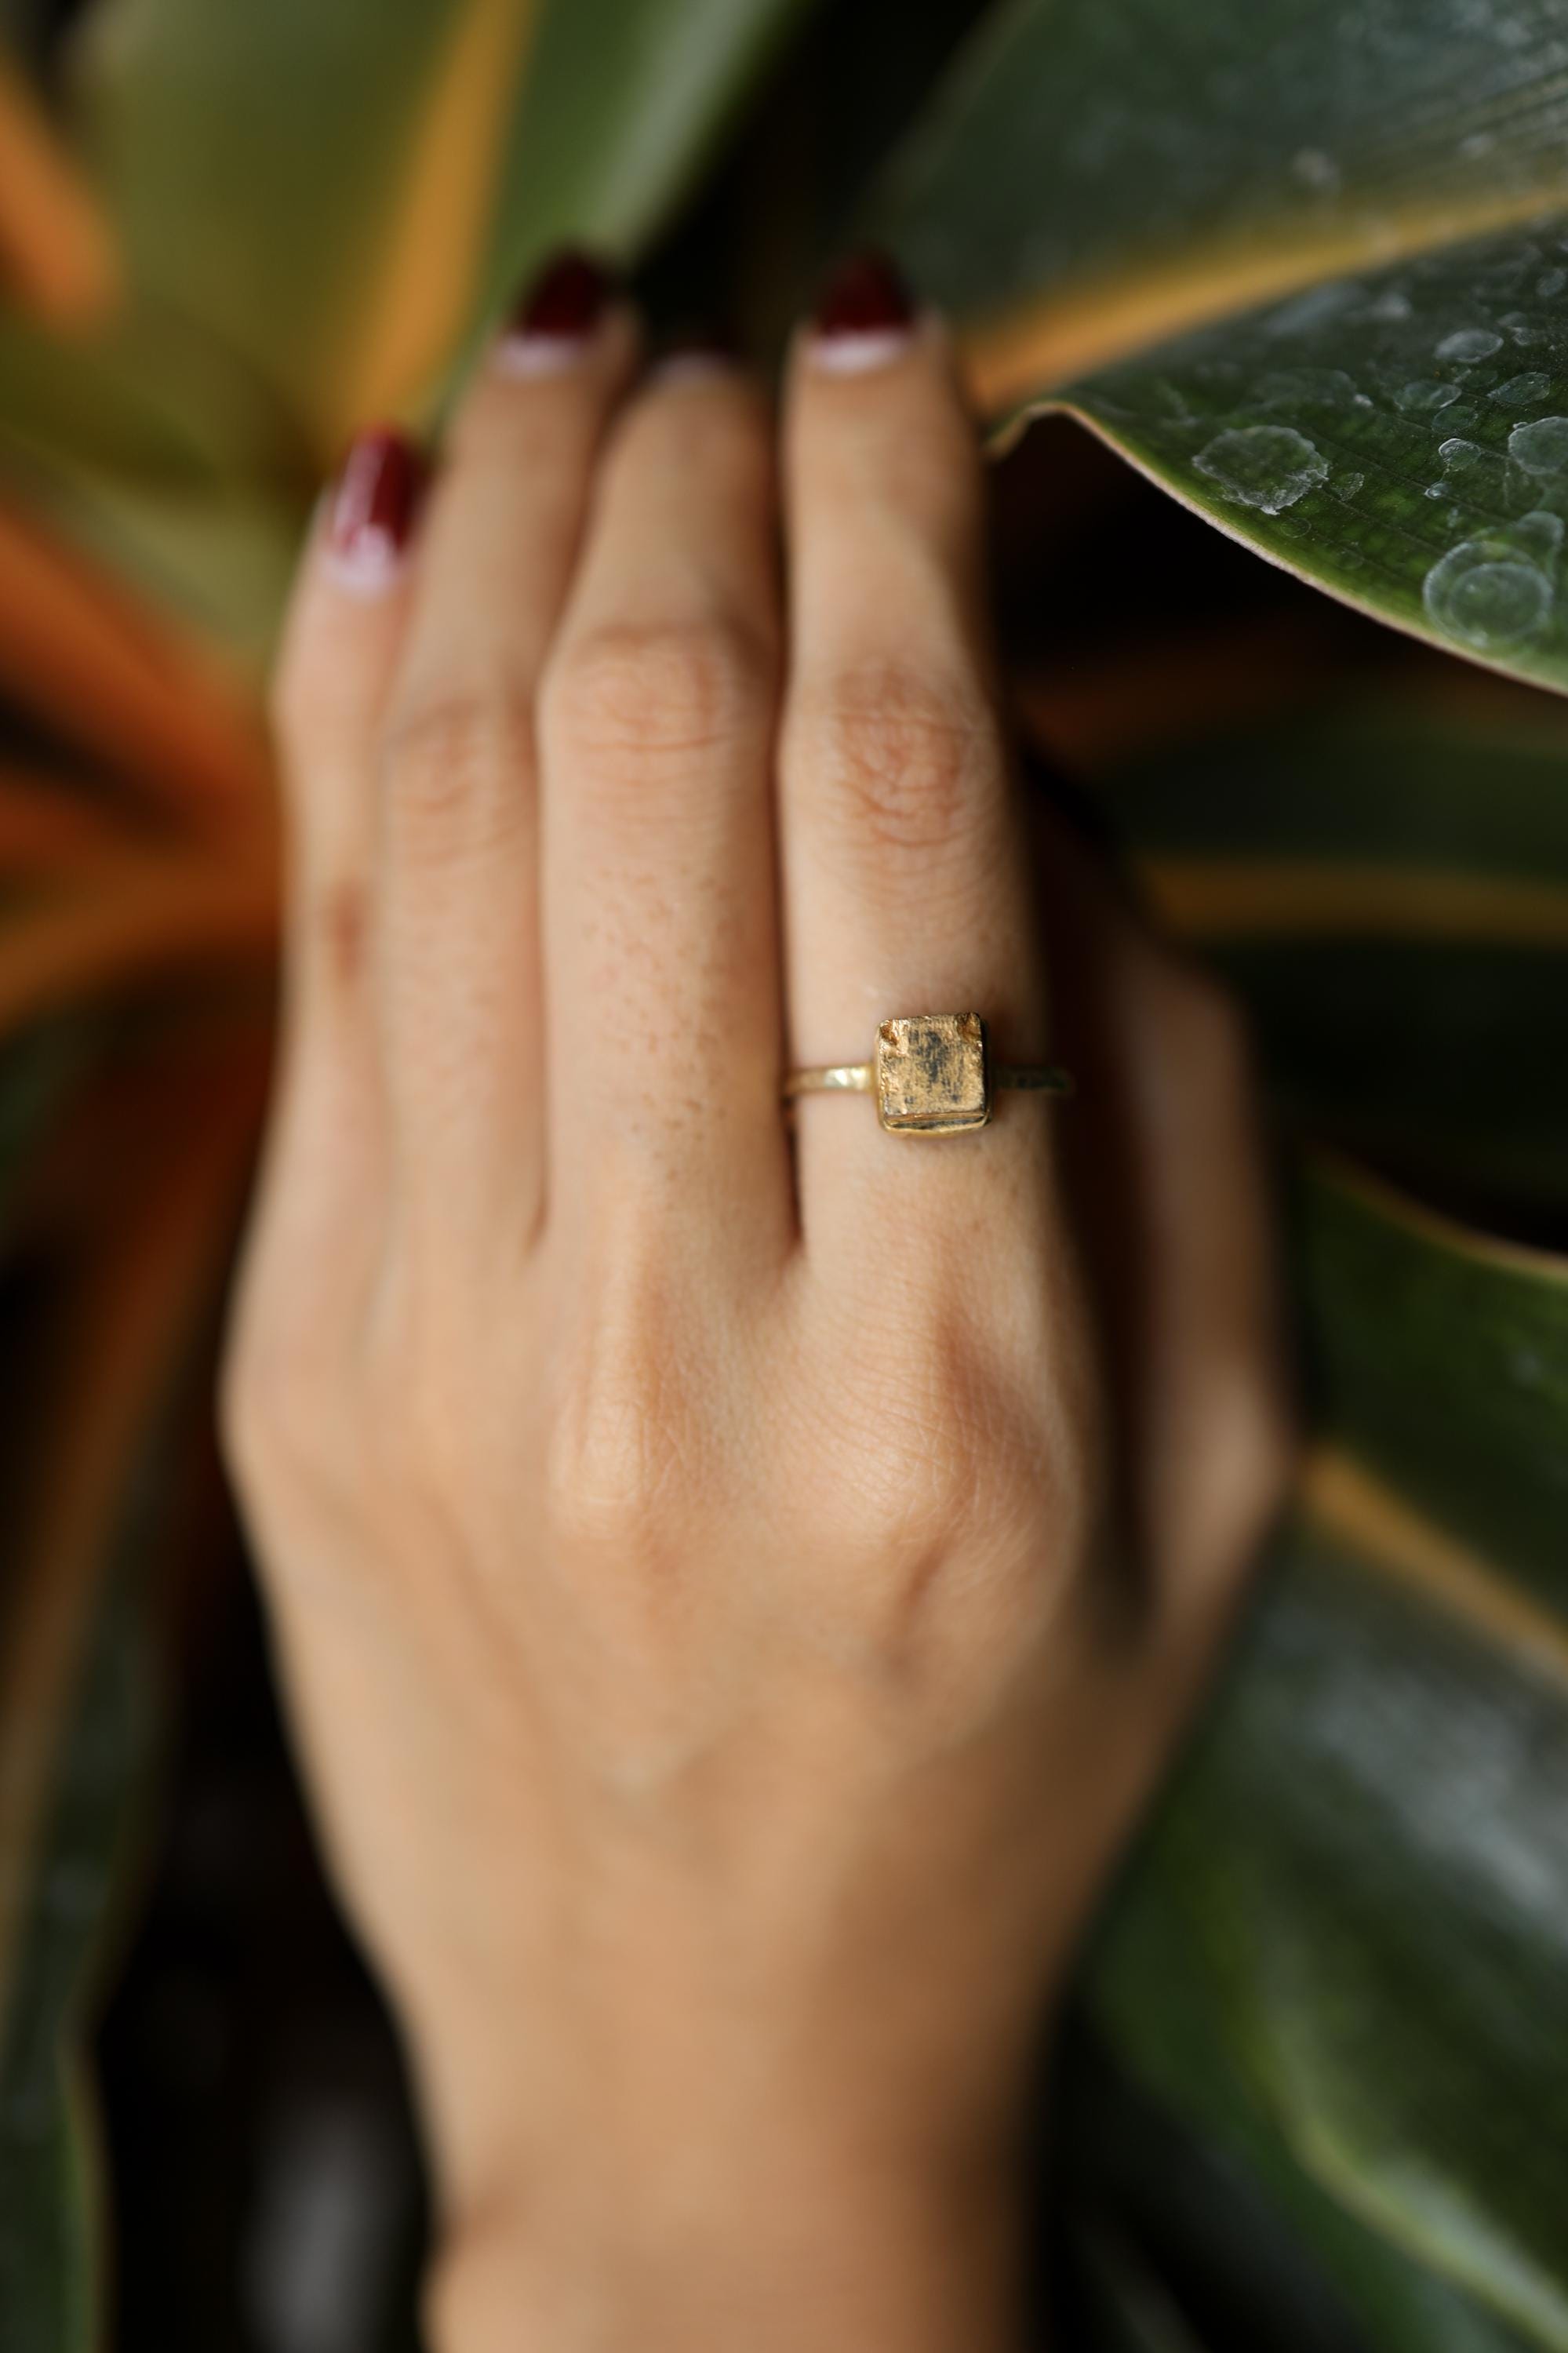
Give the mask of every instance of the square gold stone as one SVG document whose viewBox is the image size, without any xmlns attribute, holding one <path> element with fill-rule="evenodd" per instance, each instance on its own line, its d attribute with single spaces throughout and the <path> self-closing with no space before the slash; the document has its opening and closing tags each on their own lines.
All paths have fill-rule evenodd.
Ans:
<svg viewBox="0 0 1568 2353">
<path fill-rule="evenodd" d="M 978 1014 L 900 1017 L 882 1022 L 877 1034 L 876 1077 L 879 1115 L 885 1129 L 903 1132 L 950 1134 L 983 1126 L 991 1117 L 984 1027 Z"/>
</svg>

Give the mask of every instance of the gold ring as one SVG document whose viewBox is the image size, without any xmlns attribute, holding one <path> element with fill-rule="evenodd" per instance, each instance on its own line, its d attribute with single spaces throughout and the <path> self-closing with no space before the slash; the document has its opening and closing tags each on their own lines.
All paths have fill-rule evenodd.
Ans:
<svg viewBox="0 0 1568 2353">
<path fill-rule="evenodd" d="M 991 1117 L 994 1089 L 1010 1088 L 1059 1095 L 1071 1095 L 1075 1085 L 1068 1072 L 1054 1065 L 991 1065 L 983 1019 L 971 1014 L 932 1014 L 887 1019 L 879 1026 L 873 1061 L 798 1069 L 787 1074 L 784 1092 L 787 1100 L 817 1092 L 875 1092 L 881 1125 L 889 1132 L 949 1135 L 983 1127 Z"/>
</svg>

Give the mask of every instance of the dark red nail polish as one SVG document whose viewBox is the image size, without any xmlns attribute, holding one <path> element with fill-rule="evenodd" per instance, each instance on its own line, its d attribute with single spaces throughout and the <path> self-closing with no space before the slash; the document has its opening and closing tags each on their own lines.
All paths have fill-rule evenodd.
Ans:
<svg viewBox="0 0 1568 2353">
<path fill-rule="evenodd" d="M 338 479 L 329 514 L 327 543 L 339 569 L 357 586 L 370 590 L 389 580 L 411 533 L 425 478 L 423 459 L 409 439 L 395 427 L 379 427 L 362 432 L 352 445 Z"/>
<path fill-rule="evenodd" d="M 873 251 L 855 256 L 842 265 L 826 285 L 813 321 L 818 338 L 825 343 L 902 335 L 914 322 L 916 309 L 906 280 L 895 261 L 887 254 Z"/>
<path fill-rule="evenodd" d="M 510 325 L 513 337 L 535 338 L 562 343 L 586 341 L 599 325 L 614 290 L 614 280 L 607 267 L 584 250 L 567 248 L 546 263 L 517 307 Z"/>
</svg>

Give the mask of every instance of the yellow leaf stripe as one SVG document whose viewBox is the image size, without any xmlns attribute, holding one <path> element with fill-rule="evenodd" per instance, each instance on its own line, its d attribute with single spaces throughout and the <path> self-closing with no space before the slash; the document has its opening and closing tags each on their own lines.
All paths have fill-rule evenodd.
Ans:
<svg viewBox="0 0 1568 2353">
<path fill-rule="evenodd" d="M 1274 241 L 1225 248 L 1199 243 L 1171 264 L 1130 265 L 1120 278 L 1070 286 L 959 328 L 960 358 L 974 397 L 984 414 L 999 415 L 1036 394 L 1202 326 L 1370 266 L 1382 268 L 1446 245 L 1536 218 L 1568 190 L 1561 181 L 1499 193 L 1485 202 L 1420 207 L 1401 215 L 1374 211 L 1336 224 L 1325 234 L 1319 224 L 1292 219 L 1276 224 Z"/>
<path fill-rule="evenodd" d="M 0 269 L 14 301 L 56 329 L 89 326 L 103 319 L 121 292 L 119 260 L 109 223 L 79 169 L 62 147 L 26 82 L 11 65 L 0 60 Z"/>
<path fill-rule="evenodd" d="M 468 0 L 398 182 L 400 196 L 360 345 L 340 373 L 341 406 L 325 422 L 326 460 L 333 463 L 344 440 L 368 419 L 404 409 L 428 389 L 469 316 L 473 282 L 488 227 L 524 48 L 537 12 L 534 0 Z"/>
<path fill-rule="evenodd" d="M 1312 1155 L 1312 1162 L 1323 1179 L 1388 1221 L 1467 1262 L 1520 1277 L 1539 1285 L 1568 1286 L 1568 1257 L 1537 1246 L 1509 1241 L 1478 1230 L 1417 1201 L 1393 1185 L 1339 1154 L 1320 1146 Z"/>
<path fill-rule="evenodd" d="M 1568 949 L 1568 888 L 1460 872 L 1308 860 L 1193 860 L 1155 857 L 1139 868 L 1141 879 L 1159 915 L 1181 936 L 1210 941 L 1244 938 L 1356 936 L 1505 945 L 1551 950 Z"/>
<path fill-rule="evenodd" d="M 204 649 L 140 607 L 125 589 L 15 510 L 0 509 L 0 686 L 46 724 L 134 781 L 152 809 L 215 829 L 250 819 L 270 794 L 270 763 L 254 702 Z"/>
<path fill-rule="evenodd" d="M 1314 1451 L 1303 1469 L 1300 1497 L 1308 1519 L 1365 1556 L 1386 1575 L 1417 1590 L 1423 1598 L 1568 1687 L 1568 1626 L 1518 1586 L 1501 1569 L 1418 1512 L 1346 1451 L 1328 1445 Z"/>
</svg>

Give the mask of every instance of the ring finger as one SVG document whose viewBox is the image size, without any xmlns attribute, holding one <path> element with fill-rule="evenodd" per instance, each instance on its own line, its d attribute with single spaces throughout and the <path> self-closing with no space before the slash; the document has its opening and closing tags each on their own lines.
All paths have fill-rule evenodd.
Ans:
<svg viewBox="0 0 1568 2353">
<path fill-rule="evenodd" d="M 780 826 L 792 1061 L 800 1066 L 863 1061 L 884 1018 L 927 1013 L 980 1013 L 999 1060 L 1043 1060 L 1044 987 L 1040 944 L 1013 781 L 998 715 L 985 589 L 982 480 L 977 443 L 938 323 L 916 316 L 891 265 L 867 259 L 842 274 L 795 353 L 786 441 L 786 511 L 790 550 L 792 675 L 783 732 Z M 870 1105 L 817 1093 L 797 1104 L 799 1176 L 805 1240 L 842 1239 L 859 1251 L 905 1208 L 923 1221 L 992 1215 L 1006 1197 L 1035 1217 L 1049 1206 L 1048 1113 L 1040 1099 L 1002 1097 L 995 1127 L 951 1145 L 884 1134 Z"/>
</svg>

